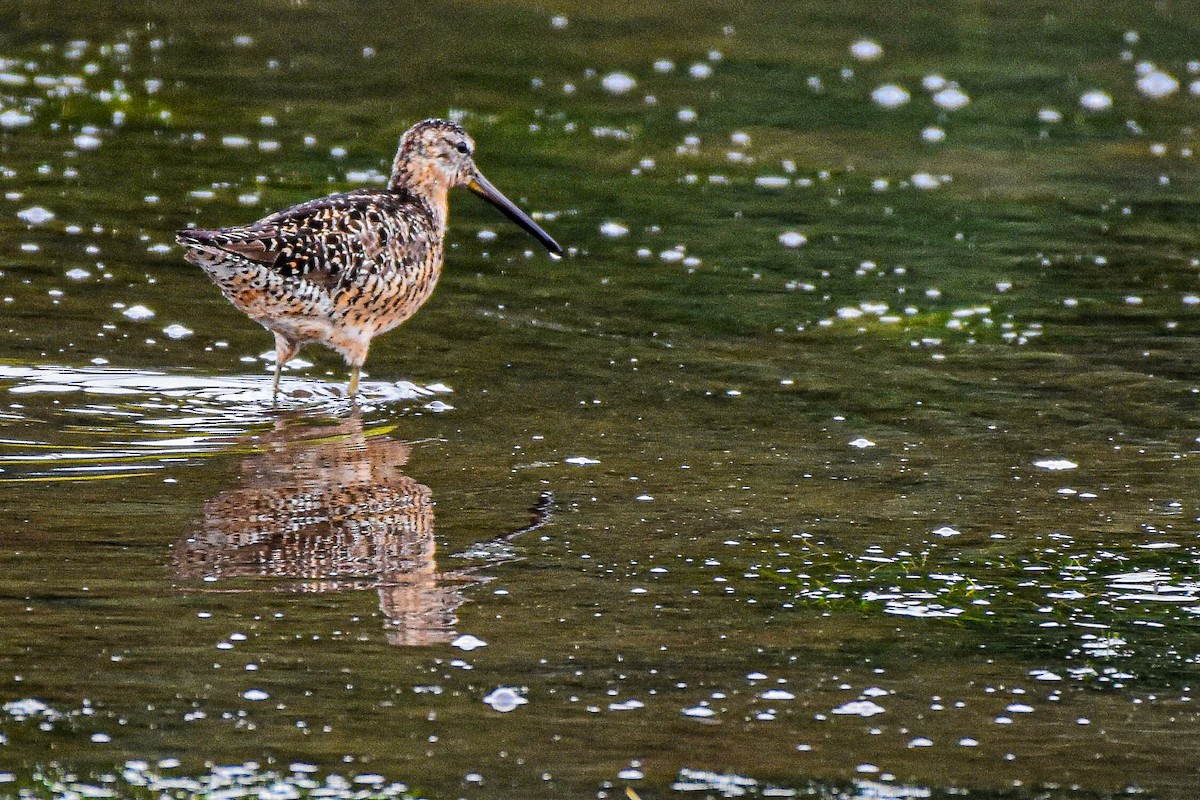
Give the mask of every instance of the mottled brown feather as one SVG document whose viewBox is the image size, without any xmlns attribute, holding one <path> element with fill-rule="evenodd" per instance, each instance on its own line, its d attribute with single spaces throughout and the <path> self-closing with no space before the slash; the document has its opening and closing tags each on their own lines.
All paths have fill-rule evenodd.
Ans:
<svg viewBox="0 0 1200 800">
<path fill-rule="evenodd" d="M 428 120 L 414 126 L 402 137 L 387 187 L 334 194 L 284 209 L 247 225 L 214 230 L 182 230 L 177 237 L 188 261 L 201 267 L 235 306 L 274 333 L 280 364 L 308 342 L 318 342 L 340 353 L 353 368 L 352 383 L 365 359 L 372 338 L 399 325 L 415 313 L 432 293 L 442 269 L 448 191 L 453 186 L 487 187 L 487 197 L 556 253 L 562 248 L 482 178 L 471 158 L 472 141 L 458 124 L 444 120 Z"/>
</svg>

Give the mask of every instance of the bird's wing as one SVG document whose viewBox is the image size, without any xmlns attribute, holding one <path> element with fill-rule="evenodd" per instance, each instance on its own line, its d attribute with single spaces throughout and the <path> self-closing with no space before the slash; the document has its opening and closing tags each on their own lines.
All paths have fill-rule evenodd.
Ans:
<svg viewBox="0 0 1200 800">
<path fill-rule="evenodd" d="M 284 278 L 302 279 L 331 291 L 355 279 L 360 271 L 383 272 L 403 267 L 403 263 L 416 254 L 408 252 L 421 245 L 411 234 L 421 224 L 413 217 L 421 210 L 405 204 L 389 192 L 357 191 L 313 200 L 278 212 L 249 225 L 212 231 L 185 230 L 179 233 L 179 243 L 192 249 L 218 250 L 238 260 L 267 268 Z"/>
</svg>

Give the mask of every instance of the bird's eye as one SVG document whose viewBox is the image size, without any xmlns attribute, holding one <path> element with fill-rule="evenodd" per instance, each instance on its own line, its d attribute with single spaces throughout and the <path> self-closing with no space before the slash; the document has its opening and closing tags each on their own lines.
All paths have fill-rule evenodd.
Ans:
<svg viewBox="0 0 1200 800">
<path fill-rule="evenodd" d="M 466 143 L 460 141 L 455 144 L 456 150 L 464 155 L 469 153 L 469 149 Z"/>
</svg>

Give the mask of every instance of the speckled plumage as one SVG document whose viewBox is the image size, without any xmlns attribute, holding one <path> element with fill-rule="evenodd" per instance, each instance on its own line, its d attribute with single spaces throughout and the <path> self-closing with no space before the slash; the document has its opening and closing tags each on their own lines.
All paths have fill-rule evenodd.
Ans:
<svg viewBox="0 0 1200 800">
<path fill-rule="evenodd" d="M 360 190 L 328 196 L 279 211 L 249 225 L 215 230 L 183 230 L 177 235 L 188 261 L 201 267 L 235 306 L 276 335 L 275 387 L 277 391 L 281 368 L 304 344 L 318 342 L 340 353 L 351 368 L 350 394 L 357 392 L 358 374 L 373 338 L 392 329 L 411 317 L 432 294 L 442 269 L 450 187 L 463 185 L 488 200 L 555 254 L 562 251 L 555 241 L 481 176 L 472 159 L 473 141 L 458 124 L 444 120 L 425 120 L 403 135 L 386 189 Z"/>
</svg>

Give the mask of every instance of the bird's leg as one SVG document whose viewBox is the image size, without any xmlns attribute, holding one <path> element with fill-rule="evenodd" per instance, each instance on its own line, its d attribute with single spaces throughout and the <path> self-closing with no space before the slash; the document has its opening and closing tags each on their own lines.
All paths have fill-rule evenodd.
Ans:
<svg viewBox="0 0 1200 800">
<path fill-rule="evenodd" d="M 272 397 L 276 398 L 279 392 L 283 366 L 297 354 L 300 348 L 298 343 L 292 341 L 279 333 L 275 331 L 276 355 L 274 375 L 272 386 Z"/>
<path fill-rule="evenodd" d="M 359 390 L 361 369 L 366 360 L 370 343 L 370 338 L 364 338 L 353 342 L 343 353 L 350 370 L 350 379 L 347 394 L 349 398 L 356 398 Z"/>
</svg>

